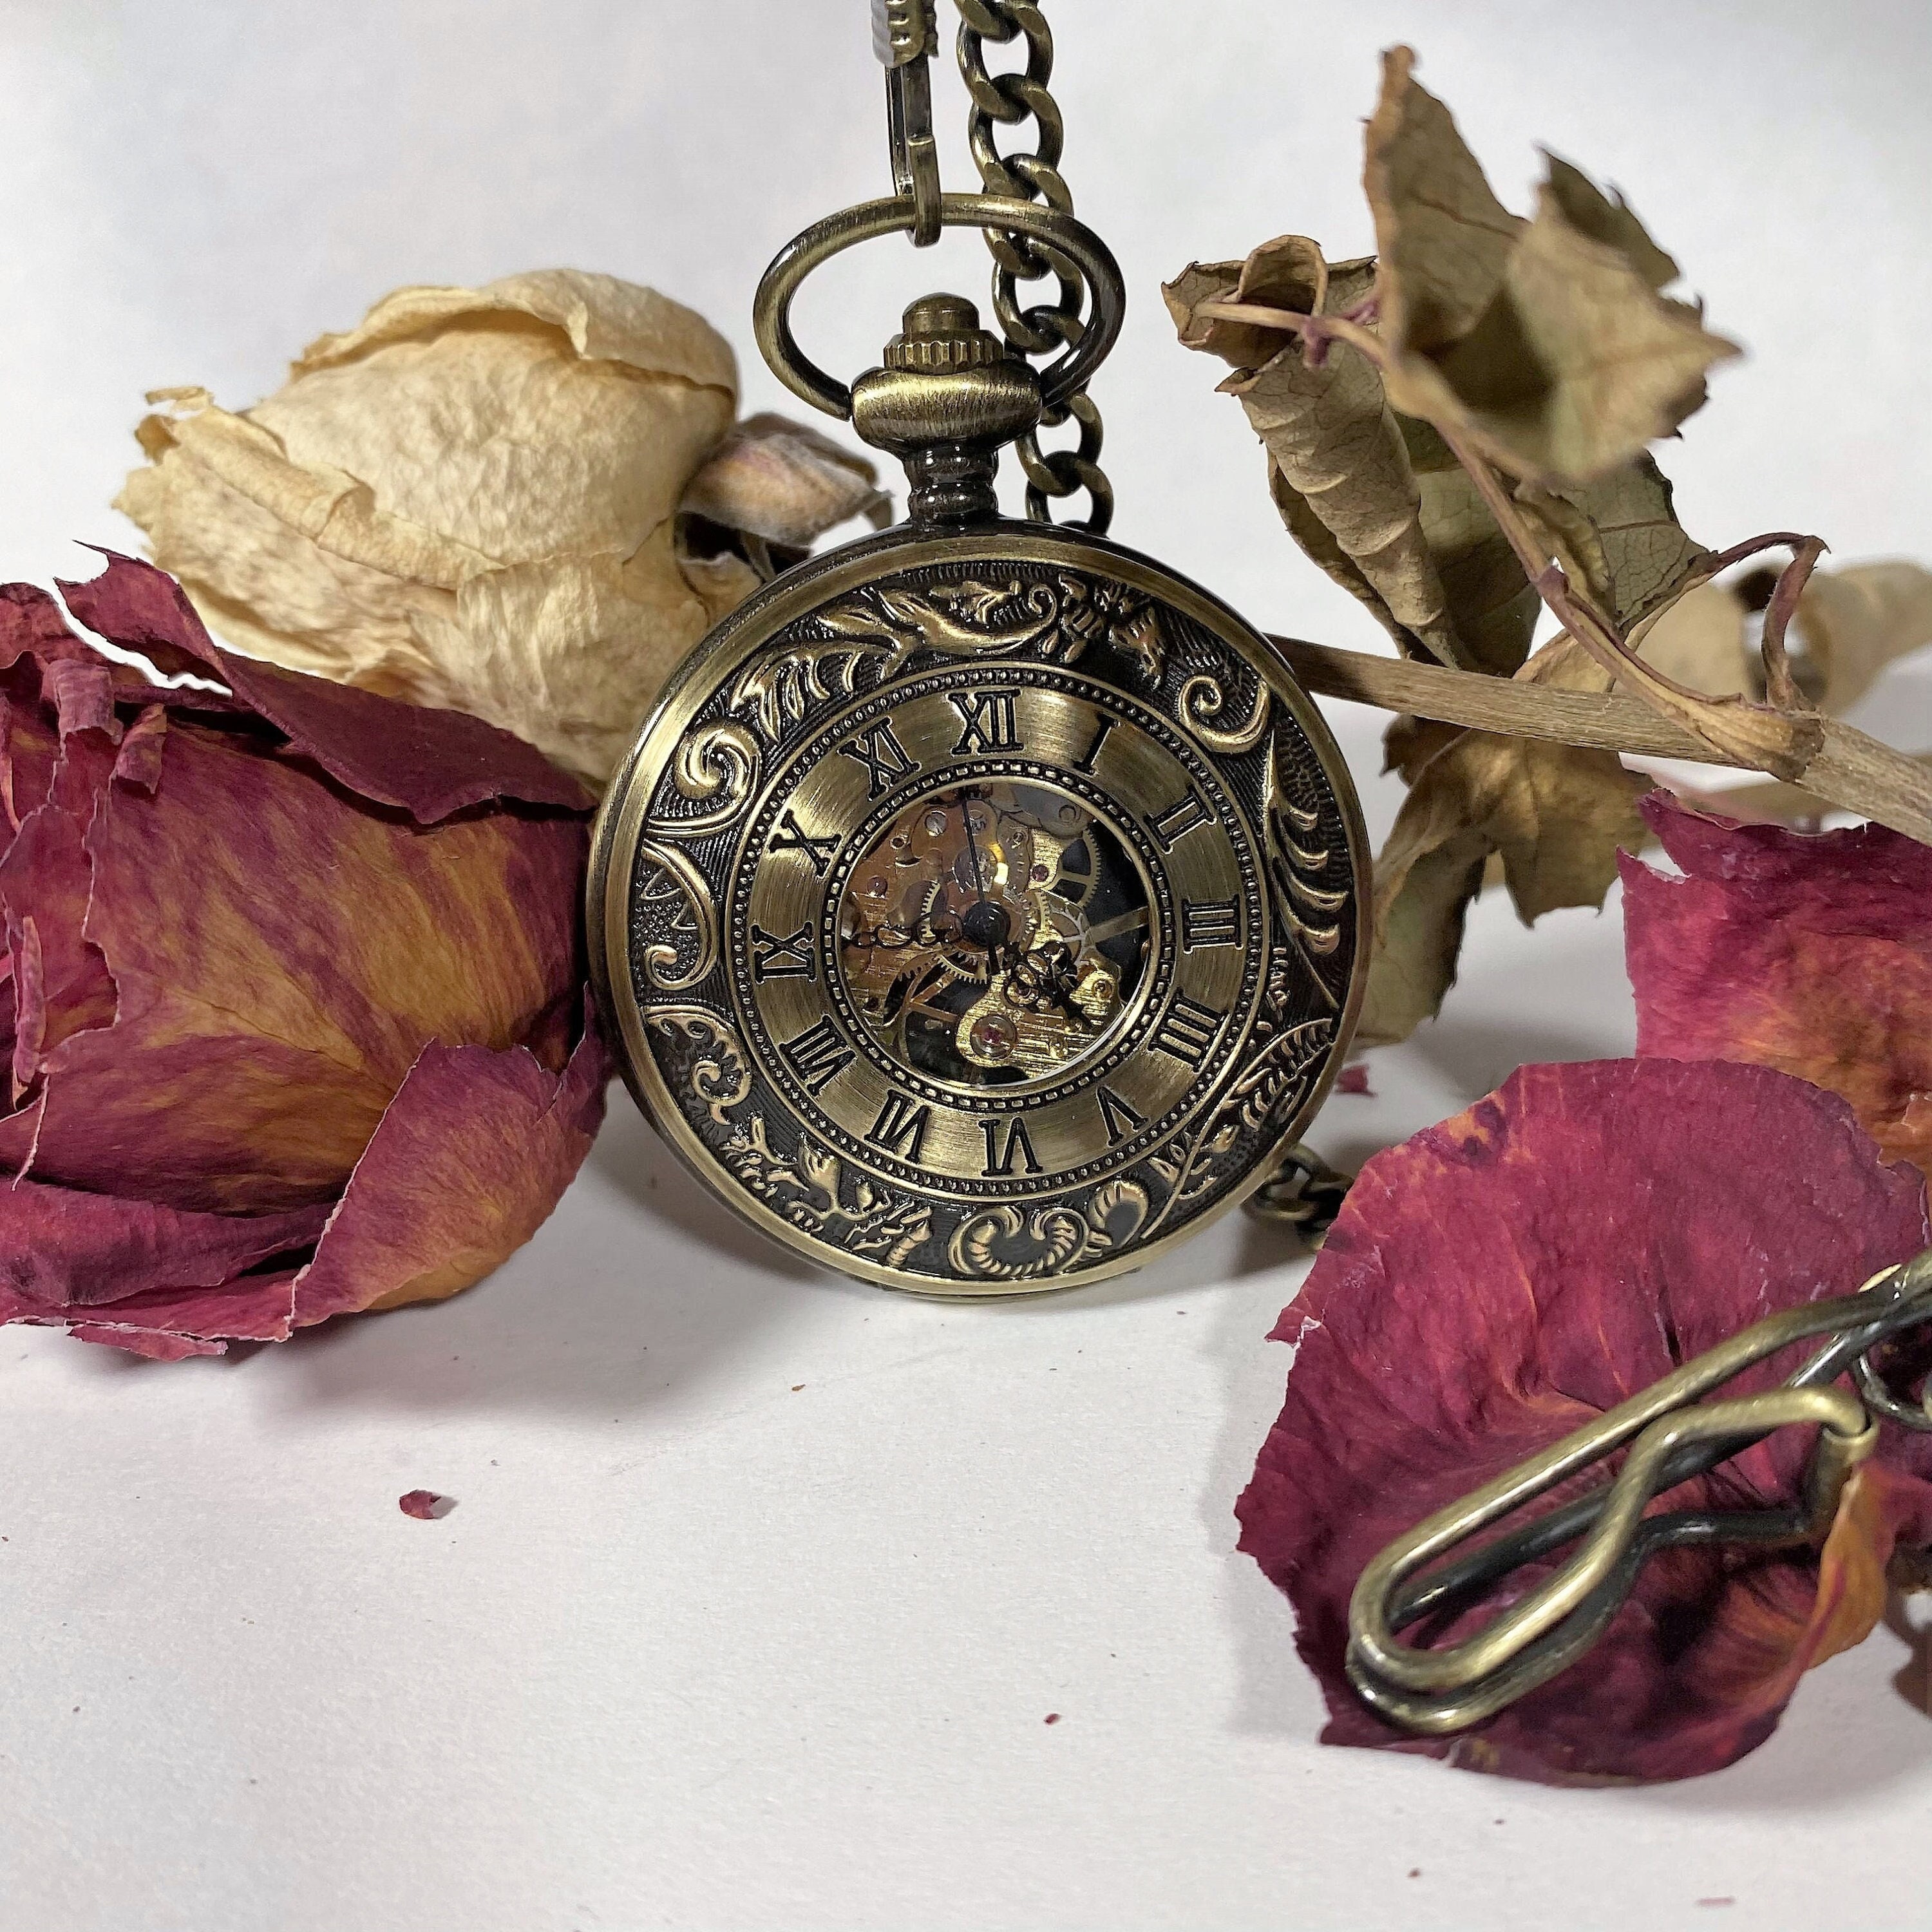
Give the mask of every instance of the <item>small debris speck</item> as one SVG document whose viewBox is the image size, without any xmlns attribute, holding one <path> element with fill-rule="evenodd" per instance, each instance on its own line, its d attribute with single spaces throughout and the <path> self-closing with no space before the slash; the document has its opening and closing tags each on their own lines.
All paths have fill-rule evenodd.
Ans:
<svg viewBox="0 0 1932 1932">
<path fill-rule="evenodd" d="M 791 1392 L 800 1392 L 807 1386 L 805 1384 L 791 1385 Z"/>
<path fill-rule="evenodd" d="M 1407 1876 L 1412 1879 L 1419 1878 L 1422 1874 L 1420 1868 L 1410 1868 Z"/>
<path fill-rule="evenodd" d="M 1058 1724 L 1061 1720 L 1060 1713 L 1053 1712 L 1046 1714 L 1043 1720 L 1045 1724 L 1050 1726 Z"/>
<path fill-rule="evenodd" d="M 422 1520 L 437 1520 L 446 1516 L 456 1507 L 456 1499 L 424 1490 L 416 1490 L 405 1493 L 398 1498 L 398 1507 L 405 1515 Z"/>
</svg>

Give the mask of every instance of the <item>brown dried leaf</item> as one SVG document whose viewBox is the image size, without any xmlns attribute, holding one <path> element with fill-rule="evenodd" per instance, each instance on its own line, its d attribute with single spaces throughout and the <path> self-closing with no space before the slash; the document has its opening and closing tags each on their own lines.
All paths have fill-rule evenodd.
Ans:
<svg viewBox="0 0 1932 1932">
<path fill-rule="evenodd" d="M 1852 566 L 1837 572 L 1814 574 L 1799 601 L 1796 624 L 1813 666 L 1822 680 L 1820 708 L 1835 715 L 1842 713 L 1867 692 L 1889 662 L 1932 641 L 1932 572 L 1904 562 L 1880 562 Z"/>
<path fill-rule="evenodd" d="M 1609 202 L 1574 168 L 1552 158 L 1534 218 L 1526 224 L 1501 208 L 1444 106 L 1412 80 L 1413 54 L 1400 47 L 1384 56 L 1383 94 L 1368 127 L 1364 183 L 1378 229 L 1381 334 L 1391 356 L 1387 391 L 1393 407 L 1443 427 L 1514 476 L 1550 488 L 1588 482 L 1630 462 L 1701 405 L 1707 368 L 1738 352 L 1736 346 L 1705 331 L 1695 308 L 1660 296 L 1657 277 L 1673 266 L 1622 203 Z"/>
<path fill-rule="evenodd" d="M 1270 454 L 1271 489 L 1289 530 L 1316 563 L 1370 607 L 1405 650 L 1454 664 L 1466 662 L 1421 525 L 1420 495 L 1378 372 L 1360 355 L 1345 350 L 1310 360 L 1292 333 L 1199 316 L 1200 304 L 1231 300 L 1302 314 L 1336 314 L 1361 300 L 1370 283 L 1370 264 L 1357 262 L 1330 269 L 1315 242 L 1286 236 L 1258 248 L 1244 263 L 1193 264 L 1163 291 L 1184 344 L 1221 356 L 1236 368 L 1220 389 L 1238 398 Z"/>
<path fill-rule="evenodd" d="M 1359 1037 L 1369 1046 L 1400 1040 L 1436 1012 L 1454 979 L 1468 905 L 1480 890 L 1491 855 L 1498 856 L 1512 898 L 1526 923 L 1559 906 L 1600 905 L 1616 873 L 1618 851 L 1642 844 L 1646 830 L 1634 806 L 1648 782 L 1625 770 L 1615 754 L 1469 730 L 1455 734 L 1414 770 L 1411 790 L 1376 866 L 1375 942 Z M 1516 681 L 1575 692 L 1606 691 L 1610 678 L 1571 639 L 1560 636 L 1531 659 Z"/>
</svg>

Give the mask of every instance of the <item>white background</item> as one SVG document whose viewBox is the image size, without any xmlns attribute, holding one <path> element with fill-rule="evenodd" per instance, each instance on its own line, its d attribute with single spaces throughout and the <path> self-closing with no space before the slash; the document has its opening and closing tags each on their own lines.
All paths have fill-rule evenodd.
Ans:
<svg viewBox="0 0 1932 1932">
<path fill-rule="evenodd" d="M 739 1231 L 663 1154 L 619 1090 L 608 1129 L 565 1206 L 525 1253 L 454 1304 L 346 1323 L 229 1360 L 155 1366 L 20 1329 L 0 1341 L 0 1926 L 337 1932 L 335 1928 L 1516 1927 L 1924 1924 L 1932 1733 L 1910 1646 L 1887 1632 L 1808 1680 L 1780 1734 L 1732 1772 L 1669 1789 L 1558 1793 L 1314 1744 L 1319 1699 L 1292 1653 L 1288 1606 L 1232 1548 L 1232 1507 L 1280 1400 L 1287 1352 L 1262 1340 L 1306 1268 L 1287 1239 L 1238 1219 L 1125 1283 L 1025 1305 L 928 1306 L 803 1273 Z M 752 353 L 747 310 L 763 262 L 796 229 L 887 184 L 862 0 L 1 1 L 0 568 L 9 577 L 86 574 L 72 538 L 134 542 L 110 511 L 146 387 L 198 381 L 237 407 L 275 386 L 290 355 L 392 286 L 572 265 L 649 280 L 701 308 L 740 346 L 748 409 L 784 401 Z M 1294 554 L 1265 501 L 1258 452 L 1211 364 L 1173 346 L 1158 280 L 1289 230 L 1365 250 L 1358 142 L 1382 45 L 1411 38 L 1508 199 L 1525 206 L 1540 139 L 1624 188 L 1726 330 L 1751 348 L 1667 461 L 1687 525 L 1714 545 L 1774 526 L 1820 530 L 1845 556 L 1930 553 L 1932 130 L 1924 107 L 1932 21 L 1919 0 L 1573 0 L 1553 4 L 1054 0 L 1071 184 L 1132 279 L 1129 331 L 1100 384 L 1122 537 L 1218 587 L 1264 626 L 1373 646 L 1373 627 Z M 1444 1018 L 1373 1063 L 1378 1098 L 1335 1100 L 1314 1138 L 1348 1162 L 1478 1096 L 1520 1061 L 1628 1049 L 1617 914 L 1559 915 L 1528 935 L 1487 900 Z M 800 327 L 824 362 L 862 366 L 908 298 L 944 280 L 979 292 L 984 261 L 968 237 L 922 260 L 882 244 L 807 296 Z M 1863 720 L 1917 747 L 1926 692 L 1908 674 L 1868 704 Z M 1364 714 L 1337 718 L 1378 833 L 1393 808 Z M 421 1485 L 460 1499 L 440 1524 L 404 1518 L 395 1498 Z M 942 70 L 941 125 L 956 129 L 962 101 Z"/>
</svg>

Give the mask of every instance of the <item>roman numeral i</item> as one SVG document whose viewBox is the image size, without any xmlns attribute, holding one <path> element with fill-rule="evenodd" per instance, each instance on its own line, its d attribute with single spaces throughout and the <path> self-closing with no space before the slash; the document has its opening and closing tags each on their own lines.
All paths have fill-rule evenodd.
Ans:
<svg viewBox="0 0 1932 1932">
<path fill-rule="evenodd" d="M 1151 1043 L 1155 1049 L 1167 1054 L 1198 1071 L 1203 1063 L 1226 1016 L 1178 992 Z"/>
<path fill-rule="evenodd" d="M 1003 1154 L 998 1147 L 1000 1122 L 988 1119 L 981 1122 L 986 1145 L 986 1161 L 982 1173 L 985 1177 L 1010 1176 L 1014 1173 L 1016 1157 L 1020 1159 L 1024 1172 L 1036 1174 L 1042 1172 L 1023 1120 L 1016 1119 L 1009 1124 Z"/>
<path fill-rule="evenodd" d="M 964 728 L 953 752 L 955 755 L 1020 749 L 1021 742 L 1017 732 L 1016 712 L 1016 689 L 992 689 L 948 694 L 949 700 L 960 713 Z"/>
<path fill-rule="evenodd" d="M 896 738 L 890 718 L 874 724 L 838 746 L 838 751 L 862 764 L 867 772 L 868 800 L 878 798 L 898 782 L 920 769 L 917 761 L 911 758 Z"/>
<path fill-rule="evenodd" d="M 846 1044 L 829 1015 L 790 1042 L 782 1043 L 779 1049 L 801 1084 L 814 1099 L 821 1095 L 826 1086 L 854 1060 L 855 1053 Z"/>
</svg>

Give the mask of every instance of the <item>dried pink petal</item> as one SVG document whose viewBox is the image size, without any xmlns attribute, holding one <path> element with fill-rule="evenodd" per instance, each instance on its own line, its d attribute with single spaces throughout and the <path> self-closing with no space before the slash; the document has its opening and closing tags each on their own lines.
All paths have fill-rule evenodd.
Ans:
<svg viewBox="0 0 1932 1932">
<path fill-rule="evenodd" d="M 436 1520 L 448 1514 L 456 1505 L 456 1499 L 420 1488 L 405 1493 L 398 1498 L 398 1506 L 403 1514 L 420 1520 Z"/>
<path fill-rule="evenodd" d="M 1429 1754 L 1460 1765 L 1552 1783 L 1684 1777 L 1728 1764 L 1768 1736 L 1803 1668 L 1864 1634 L 1882 1601 L 1873 1589 L 1895 1536 L 1932 1540 L 1932 1442 L 1888 1427 L 1879 1461 L 1848 1493 L 1824 1569 L 1811 1551 L 1678 1550 L 1652 1562 L 1591 1658 L 1460 1738 L 1421 1739 L 1394 1730 L 1360 1704 L 1342 1674 L 1349 1592 L 1368 1559 L 1424 1516 L 1575 1429 L 1742 1327 L 1781 1306 L 1845 1292 L 1928 1242 L 1923 1184 L 1910 1168 L 1886 1166 L 1841 1101 L 1769 1069 L 1645 1059 L 1526 1067 L 1475 1107 L 1369 1162 L 1276 1338 L 1298 1345 L 1285 1404 L 1238 1507 L 1244 1549 L 1294 1601 L 1300 1652 L 1321 1682 L 1331 1716 L 1324 1741 Z M 1781 1507 L 1795 1500 L 1809 1440 L 1787 1430 L 1670 1495 L 1670 1507 Z M 1732 1384 L 1738 1393 L 1780 1379 L 1795 1361 L 1775 1360 Z M 1447 1642 L 1494 1610 L 1480 1604 L 1433 1640 Z"/>
<path fill-rule="evenodd" d="M 1886 1154 L 1932 1172 L 1932 849 L 1876 824 L 1809 835 L 1773 825 L 1746 826 L 1655 793 L 1640 808 L 1684 877 L 1670 878 L 1628 856 L 1623 859 L 1627 962 L 1637 1004 L 1639 1053 L 1750 1062 L 1777 1067 L 1842 1095 Z"/>
</svg>

